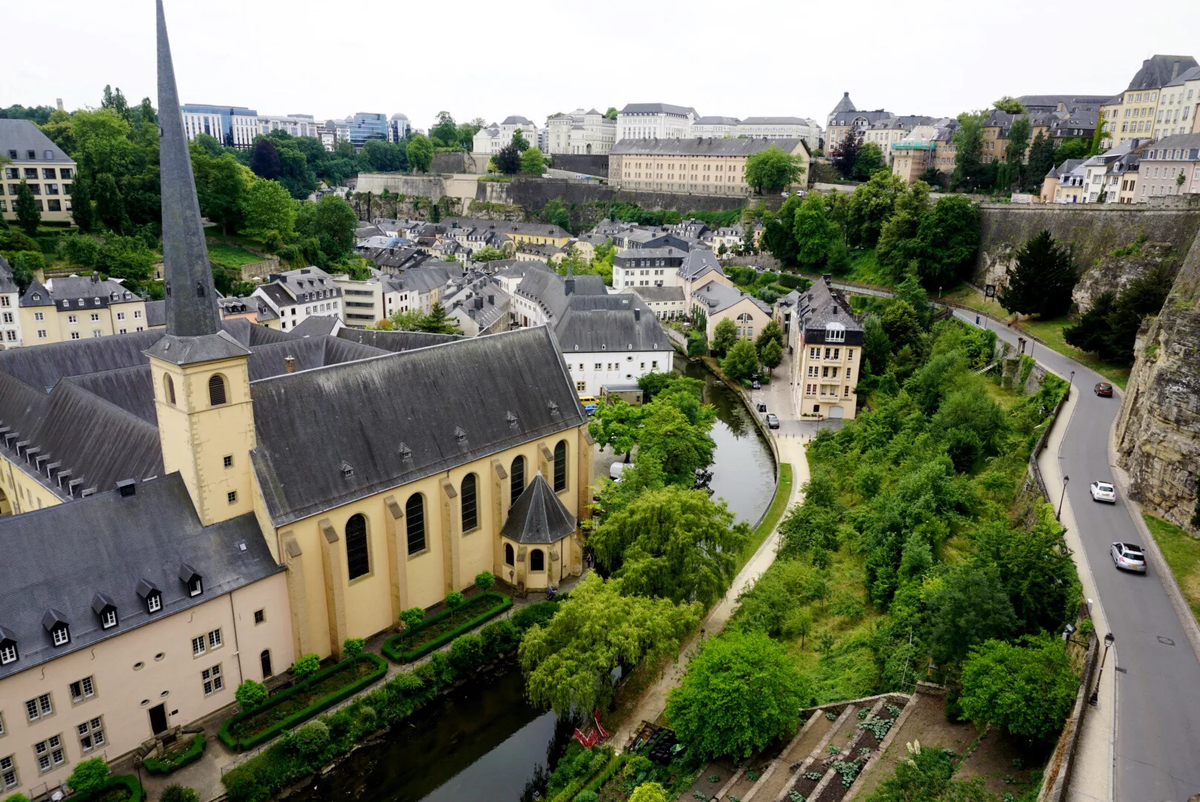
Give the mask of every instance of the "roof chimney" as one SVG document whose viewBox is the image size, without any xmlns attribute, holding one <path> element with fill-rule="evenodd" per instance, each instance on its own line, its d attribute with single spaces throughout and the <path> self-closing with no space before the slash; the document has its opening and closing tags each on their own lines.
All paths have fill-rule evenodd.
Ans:
<svg viewBox="0 0 1200 802">
<path fill-rule="evenodd" d="M 284 359 L 285 363 L 286 373 L 291 374 L 295 372 L 295 361 L 296 361 L 294 356 L 288 356 Z"/>
<path fill-rule="evenodd" d="M 119 492 L 121 497 L 130 497 L 136 495 L 136 480 L 128 479 L 116 482 L 116 487 Z"/>
<path fill-rule="evenodd" d="M 640 321 L 640 312 L 641 312 L 640 308 L 634 308 L 634 317 L 635 321 Z"/>
</svg>

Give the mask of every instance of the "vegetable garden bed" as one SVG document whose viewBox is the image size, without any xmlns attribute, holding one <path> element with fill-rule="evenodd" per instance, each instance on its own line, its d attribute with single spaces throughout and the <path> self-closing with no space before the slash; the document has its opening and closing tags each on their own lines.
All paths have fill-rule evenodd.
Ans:
<svg viewBox="0 0 1200 802">
<path fill-rule="evenodd" d="M 252 748 L 303 722 L 382 678 L 387 673 L 387 664 L 382 658 L 370 653 L 361 655 L 357 662 L 344 660 L 312 676 L 307 683 L 298 684 L 271 698 L 259 709 L 239 713 L 222 724 L 217 736 L 229 747 L 236 751 Z"/>
<path fill-rule="evenodd" d="M 471 597 L 456 611 L 445 611 L 427 619 L 414 629 L 404 631 L 390 637 L 383 644 L 382 651 L 385 656 L 398 663 L 411 662 L 439 648 L 462 634 L 470 631 L 512 607 L 512 598 L 502 593 L 491 591 Z"/>
</svg>

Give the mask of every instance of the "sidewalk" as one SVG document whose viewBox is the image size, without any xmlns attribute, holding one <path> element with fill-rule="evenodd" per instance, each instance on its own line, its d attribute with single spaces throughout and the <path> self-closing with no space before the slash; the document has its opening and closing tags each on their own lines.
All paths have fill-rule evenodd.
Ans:
<svg viewBox="0 0 1200 802">
<path fill-rule="evenodd" d="M 1071 774 L 1071 779 L 1066 798 L 1069 802 L 1108 802 L 1112 801 L 1113 751 L 1116 696 L 1115 683 L 1117 659 L 1115 646 L 1108 658 L 1108 669 L 1101 675 L 1098 703 L 1087 708 Z M 1084 596 L 1090 608 L 1097 635 L 1110 631 L 1099 598 L 1092 569 L 1088 562 L 1074 517 L 1069 498 L 1064 498 L 1060 519 L 1066 530 L 1066 541 L 1073 553 Z M 1064 404 L 1038 463 L 1051 498 L 1062 492 L 1063 483 L 1058 461 L 1059 450 L 1075 408 L 1080 389 L 1076 387 Z"/>
<path fill-rule="evenodd" d="M 734 612 L 738 596 L 758 579 L 775 560 L 780 531 L 777 526 L 735 578 L 729 590 L 703 621 L 699 632 L 686 642 L 675 663 L 666 669 L 661 677 L 645 691 L 626 721 L 614 732 L 611 743 L 620 750 L 629 741 L 643 721 L 656 721 L 665 709 L 667 695 L 671 689 L 679 684 L 690 660 L 696 653 L 704 639 L 720 633 Z M 803 440 L 796 437 L 776 438 L 781 463 L 791 463 L 793 473 L 792 493 L 788 507 L 801 503 L 803 494 L 802 487 L 809 481 L 809 471 Z"/>
</svg>

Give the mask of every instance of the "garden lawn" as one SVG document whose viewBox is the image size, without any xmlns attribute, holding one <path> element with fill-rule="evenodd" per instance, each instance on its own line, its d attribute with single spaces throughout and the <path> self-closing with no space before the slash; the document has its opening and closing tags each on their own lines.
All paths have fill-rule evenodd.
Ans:
<svg viewBox="0 0 1200 802">
<path fill-rule="evenodd" d="M 1145 522 L 1162 552 L 1195 618 L 1200 622 L 1200 540 L 1192 537 L 1179 527 L 1153 515 L 1143 514 Z"/>
<path fill-rule="evenodd" d="M 1067 344 L 1063 337 L 1063 330 L 1071 324 L 1065 317 L 1046 321 L 1029 319 L 1018 323 L 1015 327 L 1043 340 L 1054 350 L 1094 370 L 1115 384 L 1125 389 L 1131 370 L 1129 366 L 1108 362 L 1091 353 L 1083 351 Z"/>
<path fill-rule="evenodd" d="M 851 252 L 851 269 L 843 278 L 849 281 L 864 283 L 884 287 L 895 287 L 895 281 L 888 269 L 878 263 L 875 249 L 864 249 Z"/>
<path fill-rule="evenodd" d="M 238 271 L 244 265 L 263 261 L 262 257 L 258 256 L 243 248 L 238 246 L 219 243 L 208 243 L 209 258 L 212 263 L 229 270 Z"/>
<path fill-rule="evenodd" d="M 296 690 L 275 703 L 269 699 L 264 707 L 257 712 L 240 720 L 233 720 L 228 724 L 227 731 L 236 741 L 247 739 L 272 727 L 336 694 L 373 673 L 379 672 L 379 664 L 364 658 L 355 663 L 346 661 L 339 665 L 338 670 L 332 670 L 307 684 L 295 686 Z"/>
<path fill-rule="evenodd" d="M 772 502 L 766 514 L 761 522 L 753 531 L 750 539 L 747 543 L 738 559 L 737 568 L 738 572 L 754 554 L 778 524 L 785 512 L 792 493 L 792 467 L 790 463 L 781 463 L 780 468 L 780 476 Z"/>
<path fill-rule="evenodd" d="M 962 285 L 944 294 L 942 300 L 977 310 L 999 320 L 1007 320 L 1012 316 L 994 299 L 989 299 L 980 292 L 966 285 Z"/>
</svg>

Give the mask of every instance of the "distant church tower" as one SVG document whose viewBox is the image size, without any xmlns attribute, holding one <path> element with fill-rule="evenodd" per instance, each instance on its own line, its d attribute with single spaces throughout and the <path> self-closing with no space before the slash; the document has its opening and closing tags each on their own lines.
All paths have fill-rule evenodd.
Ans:
<svg viewBox="0 0 1200 802">
<path fill-rule="evenodd" d="M 257 447 L 248 371 L 249 350 L 222 330 L 178 98 L 162 1 L 157 1 L 157 42 L 161 189 L 167 334 L 145 353 L 150 359 L 158 423 L 165 471 L 181 474 L 203 524 L 209 525 L 253 510 L 249 451 Z"/>
</svg>

